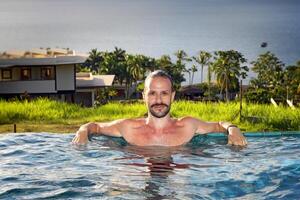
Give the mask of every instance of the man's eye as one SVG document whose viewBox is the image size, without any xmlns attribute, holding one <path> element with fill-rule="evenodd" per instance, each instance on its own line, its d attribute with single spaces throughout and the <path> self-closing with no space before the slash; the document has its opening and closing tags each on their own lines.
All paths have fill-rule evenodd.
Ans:
<svg viewBox="0 0 300 200">
<path fill-rule="evenodd" d="M 149 96 L 150 94 L 151 96 L 155 94 L 155 92 L 149 92 Z"/>
</svg>

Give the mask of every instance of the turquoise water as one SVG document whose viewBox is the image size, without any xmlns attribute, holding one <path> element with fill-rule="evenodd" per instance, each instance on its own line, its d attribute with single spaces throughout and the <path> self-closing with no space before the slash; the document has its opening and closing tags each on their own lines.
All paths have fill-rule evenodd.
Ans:
<svg viewBox="0 0 300 200">
<path fill-rule="evenodd" d="M 298 134 L 262 134 L 257 137 L 250 137 L 254 134 L 246 134 L 249 142 L 248 147 L 243 149 L 226 145 L 226 138 L 219 135 L 209 136 L 200 136 L 195 138 L 187 146 L 172 148 L 144 148 L 127 145 L 122 139 L 103 137 L 93 138 L 89 145 L 81 147 L 70 144 L 73 135 L 51 134 L 46 133 L 24 134 L 0 134 L 0 156 L 1 160 L 0 171 L 0 199 L 150 199 L 226 199 L 230 198 L 237 199 L 297 199 L 300 195 L 300 141 L 299 132 L 294 132 Z"/>
</svg>

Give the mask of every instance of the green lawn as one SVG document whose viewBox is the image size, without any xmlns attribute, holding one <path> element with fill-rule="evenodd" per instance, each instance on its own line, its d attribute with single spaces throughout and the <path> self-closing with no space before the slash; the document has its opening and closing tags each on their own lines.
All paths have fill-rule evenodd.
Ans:
<svg viewBox="0 0 300 200">
<path fill-rule="evenodd" d="M 74 104 L 70 104 L 44 99 L 38 99 L 30 102 L 8 101 L 0 101 L 0 132 L 12 132 L 13 128 L 12 124 L 17 124 L 17 132 L 75 132 L 81 124 L 92 121 L 109 121 L 122 118 L 132 118 L 143 117 L 146 112 L 146 108 L 143 103 L 121 104 L 116 102 L 107 104 L 96 108 L 83 108 Z M 250 132 L 257 131 L 276 131 L 280 130 L 287 131 L 300 131 L 300 108 L 294 110 L 288 107 L 280 106 L 276 108 L 272 105 L 256 104 L 249 104 L 243 103 L 243 118 L 240 120 L 238 116 L 239 110 L 239 103 L 234 102 L 226 103 L 208 103 L 198 102 L 178 101 L 172 104 L 171 113 L 173 117 L 193 116 L 206 121 L 229 121 L 239 126 L 244 131 Z"/>
</svg>

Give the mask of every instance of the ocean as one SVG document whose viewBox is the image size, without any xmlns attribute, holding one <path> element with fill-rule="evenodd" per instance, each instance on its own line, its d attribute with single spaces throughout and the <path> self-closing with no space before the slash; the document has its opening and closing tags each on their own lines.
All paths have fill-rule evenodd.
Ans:
<svg viewBox="0 0 300 200">
<path fill-rule="evenodd" d="M 142 54 L 157 58 L 165 54 L 171 55 L 175 59 L 174 53 L 180 49 L 185 50 L 189 56 L 196 56 L 200 50 L 212 51 L 233 49 L 241 52 L 247 59 L 249 65 L 260 54 L 267 51 L 271 51 L 282 61 L 287 65 L 294 65 L 300 58 L 300 1 L 296 0 L 179 0 L 66 0 L 0 0 L 0 51 L 19 49 L 27 50 L 32 48 L 47 47 L 71 48 L 78 52 L 87 53 L 93 48 L 103 51 L 110 51 L 117 47 L 121 48 L 132 54 Z M 195 82 L 200 82 L 200 69 L 195 75 Z M 268 42 L 266 49 L 261 47 L 262 42 Z M 251 71 L 246 81 L 255 76 Z"/>
</svg>

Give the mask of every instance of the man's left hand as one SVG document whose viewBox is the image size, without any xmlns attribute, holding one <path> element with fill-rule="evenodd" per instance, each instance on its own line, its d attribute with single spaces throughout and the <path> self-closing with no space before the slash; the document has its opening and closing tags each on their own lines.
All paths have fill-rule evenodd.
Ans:
<svg viewBox="0 0 300 200">
<path fill-rule="evenodd" d="M 235 127 L 230 127 L 228 130 L 228 143 L 229 145 L 246 146 L 247 144 L 246 138 L 244 137 L 239 128 Z"/>
</svg>

